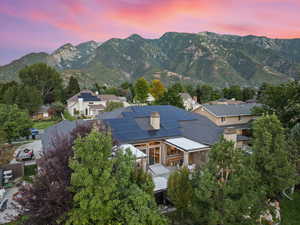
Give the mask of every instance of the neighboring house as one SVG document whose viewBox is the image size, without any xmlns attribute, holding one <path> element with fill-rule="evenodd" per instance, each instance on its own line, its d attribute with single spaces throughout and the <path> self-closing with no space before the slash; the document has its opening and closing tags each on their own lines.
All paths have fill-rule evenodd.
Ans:
<svg viewBox="0 0 300 225">
<path fill-rule="evenodd" d="M 39 120 L 50 119 L 51 117 L 51 116 L 49 112 L 50 106 L 48 106 L 44 105 L 40 107 L 37 112 L 32 115 L 32 119 L 35 120 Z"/>
<path fill-rule="evenodd" d="M 105 106 L 106 107 L 108 102 L 126 102 L 126 98 L 124 97 L 120 97 L 113 95 L 99 95 L 89 90 L 84 90 L 67 100 L 67 106 L 69 113 L 73 116 L 79 116 L 94 117 L 105 110 Z"/>
<path fill-rule="evenodd" d="M 250 122 L 257 117 L 252 114 L 252 109 L 261 104 L 253 103 L 243 103 L 245 102 L 239 103 L 235 102 L 230 104 L 226 103 L 214 102 L 217 104 L 204 104 L 192 111 L 196 113 L 204 116 L 211 120 L 213 123 L 220 127 L 224 127 L 227 134 L 231 136 L 231 139 L 235 142 L 237 147 L 244 147 L 248 145 L 251 136 L 250 131 Z"/>
<path fill-rule="evenodd" d="M 146 100 L 147 103 L 153 103 L 155 100 L 155 98 L 149 93 L 148 92 L 148 96 Z"/>
<path fill-rule="evenodd" d="M 198 107 L 200 105 L 197 102 L 197 97 L 194 97 L 192 98 L 189 93 L 180 93 L 180 95 L 182 99 L 185 109 L 189 111 L 194 109 Z"/>
</svg>

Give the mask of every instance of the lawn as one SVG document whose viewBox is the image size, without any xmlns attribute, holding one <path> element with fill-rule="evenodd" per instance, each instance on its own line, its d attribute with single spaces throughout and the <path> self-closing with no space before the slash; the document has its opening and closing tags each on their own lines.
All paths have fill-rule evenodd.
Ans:
<svg viewBox="0 0 300 225">
<path fill-rule="evenodd" d="M 39 129 L 40 130 L 45 129 L 57 123 L 59 121 L 35 121 L 33 125 L 33 128 Z"/>
<path fill-rule="evenodd" d="M 293 196 L 293 200 L 284 199 L 281 203 L 281 215 L 282 221 L 281 225 L 300 225 L 300 193 L 298 190 Z"/>
</svg>

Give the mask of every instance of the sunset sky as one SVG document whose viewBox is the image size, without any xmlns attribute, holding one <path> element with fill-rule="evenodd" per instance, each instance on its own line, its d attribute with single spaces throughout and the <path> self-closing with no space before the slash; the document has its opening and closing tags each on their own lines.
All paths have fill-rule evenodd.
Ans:
<svg viewBox="0 0 300 225">
<path fill-rule="evenodd" d="M 300 0 L 0 0 L 0 65 L 5 64 L 28 53 L 44 51 L 51 52 L 63 44 L 68 43 L 77 44 L 84 41 L 94 40 L 103 42 L 113 37 L 123 38 L 135 33 L 147 38 L 158 38 L 164 33 L 170 31 L 197 33 L 203 31 L 243 35 L 251 34 L 279 38 L 300 38 Z"/>
</svg>

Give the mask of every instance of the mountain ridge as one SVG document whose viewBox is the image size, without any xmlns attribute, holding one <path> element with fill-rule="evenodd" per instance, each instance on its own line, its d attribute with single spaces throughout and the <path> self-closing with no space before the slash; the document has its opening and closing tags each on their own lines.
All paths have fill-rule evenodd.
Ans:
<svg viewBox="0 0 300 225">
<path fill-rule="evenodd" d="M 84 42 L 77 45 L 67 43 L 55 50 L 50 54 L 41 52 L 28 54 L 6 65 L 0 67 L 0 81 L 17 80 L 17 71 L 27 65 L 39 62 L 43 62 L 61 71 L 65 79 L 72 75 L 82 80 L 85 86 L 91 86 L 95 81 L 110 84 L 119 84 L 125 81 L 132 81 L 141 76 L 151 79 L 156 78 L 168 83 L 179 81 L 191 83 L 207 83 L 222 87 L 237 84 L 244 86 L 258 86 L 264 82 L 279 83 L 294 79 L 299 79 L 300 71 L 300 39 L 274 39 L 261 36 L 248 35 L 244 36 L 219 34 L 208 31 L 196 33 L 167 32 L 159 38 L 149 40 L 137 34 L 133 34 L 124 39 L 113 38 L 103 43 L 92 41 Z"/>
</svg>

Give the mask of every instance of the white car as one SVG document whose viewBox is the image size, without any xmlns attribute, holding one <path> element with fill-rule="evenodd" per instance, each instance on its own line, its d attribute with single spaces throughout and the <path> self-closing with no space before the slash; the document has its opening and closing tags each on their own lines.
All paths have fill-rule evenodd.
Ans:
<svg viewBox="0 0 300 225">
<path fill-rule="evenodd" d="M 34 157 L 34 153 L 32 149 L 24 148 L 26 149 L 19 150 L 19 151 L 16 156 L 16 160 L 18 161 L 27 160 L 32 160 Z"/>
</svg>

